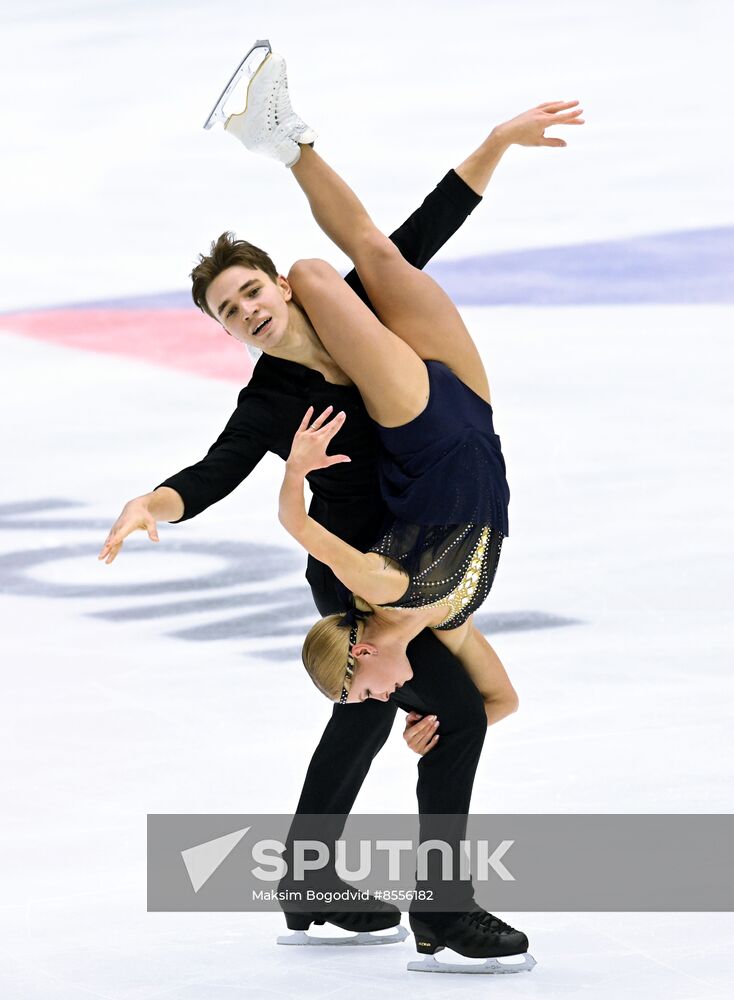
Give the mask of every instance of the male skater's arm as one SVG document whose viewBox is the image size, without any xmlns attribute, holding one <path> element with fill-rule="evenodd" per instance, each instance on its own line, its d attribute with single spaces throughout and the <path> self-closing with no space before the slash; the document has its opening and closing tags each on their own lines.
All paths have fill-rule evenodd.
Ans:
<svg viewBox="0 0 734 1000">
<path fill-rule="evenodd" d="M 272 416 L 262 406 L 259 400 L 247 398 L 245 390 L 241 390 L 238 406 L 217 440 L 210 448 L 204 459 L 168 478 L 151 492 L 128 502 L 113 525 L 98 557 L 109 565 L 115 559 L 126 537 L 136 530 L 145 530 L 152 541 L 158 542 L 157 521 L 177 522 L 191 518 L 229 494 L 249 475 L 269 449 L 267 428 L 272 425 Z"/>
</svg>

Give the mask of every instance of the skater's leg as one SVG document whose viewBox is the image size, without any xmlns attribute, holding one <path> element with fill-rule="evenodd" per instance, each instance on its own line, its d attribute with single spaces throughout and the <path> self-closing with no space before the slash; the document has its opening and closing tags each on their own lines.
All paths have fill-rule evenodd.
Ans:
<svg viewBox="0 0 734 1000">
<path fill-rule="evenodd" d="M 297 809 L 298 813 L 348 815 L 374 758 L 384 744 L 391 730 L 397 708 L 394 702 L 368 699 L 358 704 L 334 706 L 331 717 L 309 764 Z"/>
<path fill-rule="evenodd" d="M 487 719 L 482 697 L 459 661 L 429 630 L 425 630 L 408 645 L 408 655 L 414 667 L 414 676 L 405 686 L 421 705 L 422 714 L 435 714 L 439 721 L 440 741 L 430 752 L 420 758 L 418 765 L 418 795 L 420 812 L 468 814 L 475 772 L 481 753 L 487 729 Z M 400 704 L 400 692 L 392 697 Z"/>
<path fill-rule="evenodd" d="M 423 269 L 461 227 L 481 202 L 482 198 L 464 176 L 459 174 L 458 169 L 448 171 L 445 175 L 401 225 L 390 234 L 390 239 L 398 248 L 402 256 L 415 267 Z M 356 271 L 353 267 L 344 277 L 345 281 L 369 308 L 374 309 Z"/>
<path fill-rule="evenodd" d="M 289 870 L 280 885 L 281 890 L 304 889 L 292 881 L 293 841 L 318 839 L 329 846 L 333 856 L 334 844 L 342 835 L 345 823 L 373 760 L 384 744 L 391 730 L 397 708 L 394 703 L 370 700 L 354 705 L 336 705 L 308 767 L 302 791 L 286 842 L 285 860 Z M 390 904 L 372 900 L 364 903 L 364 912 L 337 913 L 330 907 L 327 913 L 307 900 L 302 906 L 293 902 L 293 897 L 286 897 L 283 907 L 288 925 L 293 930 L 306 930 L 314 917 L 314 909 L 321 911 L 320 917 L 346 930 L 364 932 L 396 926 L 400 921 L 400 912 Z M 307 576 L 315 604 L 322 615 L 337 613 L 343 608 L 333 575 L 320 563 L 309 558 Z M 318 873 L 312 873 L 313 883 L 308 887 L 331 891 L 343 889 L 332 863 Z M 315 499 L 312 513 L 326 513 Z"/>
<path fill-rule="evenodd" d="M 454 859 L 458 858 L 465 835 L 473 783 L 486 732 L 486 719 L 482 698 L 461 665 L 445 646 L 426 630 L 408 646 L 415 676 L 398 694 L 408 693 L 418 711 L 437 715 L 440 722 L 440 741 L 419 762 L 418 792 L 421 842 L 438 839 L 450 845 Z M 451 883 L 443 882 L 441 854 L 432 850 L 429 854 L 427 879 L 417 882 L 417 889 L 431 890 L 430 899 L 417 899 L 410 905 L 410 921 L 419 953 L 432 954 L 443 946 L 468 957 L 479 958 L 527 954 L 528 937 L 479 907 L 474 900 L 472 881 L 461 879 L 458 861 L 454 861 Z M 531 969 L 535 961 L 529 956 L 521 968 Z M 453 971 L 465 971 L 465 966 L 455 965 Z M 501 967 L 482 971 L 503 971 Z"/>
<path fill-rule="evenodd" d="M 335 843 L 342 835 L 347 819 L 374 757 L 382 747 L 391 730 L 397 707 L 394 703 L 369 700 L 353 706 L 336 706 L 310 762 L 299 802 L 287 837 L 284 858 L 288 871 L 279 884 L 279 891 L 286 893 L 296 889 L 295 895 L 285 895 L 283 907 L 289 928 L 305 930 L 317 915 L 349 931 L 367 931 L 396 926 L 401 921 L 397 908 L 369 899 L 355 912 L 355 906 L 325 906 L 307 900 L 304 890 L 329 891 L 345 889 L 334 868 Z M 297 882 L 293 876 L 294 841 L 319 841 L 328 846 L 332 862 L 311 874 L 307 883 Z"/>
<path fill-rule="evenodd" d="M 289 836 L 289 841 L 303 837 L 300 831 L 305 827 L 298 817 L 323 816 L 323 822 L 318 830 L 319 836 L 325 843 L 334 842 L 341 834 L 347 817 L 361 788 L 373 760 L 384 744 L 391 730 L 397 708 L 396 704 L 369 699 L 364 702 L 350 706 L 336 705 L 319 743 L 310 761 Z M 305 820 L 310 836 L 313 831 L 311 820 Z"/>
<path fill-rule="evenodd" d="M 295 263 L 287 276 L 295 297 L 307 314 L 318 336 L 333 359 L 359 389 L 367 410 L 373 420 L 386 427 L 398 426 L 408 422 L 424 409 L 428 398 L 428 374 L 425 364 L 411 348 L 382 323 L 345 283 L 333 267 L 321 260 L 303 260 Z"/>
<path fill-rule="evenodd" d="M 402 707 L 414 709 L 422 714 L 435 714 L 439 721 L 440 738 L 434 748 L 419 759 L 417 788 L 421 841 L 438 839 L 451 844 L 454 853 L 453 880 L 445 884 L 440 879 L 441 859 L 439 854 L 429 855 L 429 877 L 417 887 L 432 890 L 432 901 L 427 909 L 470 909 L 473 904 L 473 887 L 470 880 L 459 880 L 459 859 L 460 841 L 465 838 L 467 819 L 475 774 L 486 734 L 487 722 L 482 698 L 458 660 L 426 629 L 408 647 L 408 653 L 414 672 L 413 678 L 393 697 Z"/>
<path fill-rule="evenodd" d="M 377 229 L 364 207 L 351 189 L 314 150 L 304 146 L 299 162 L 293 166 L 292 172 L 308 198 L 314 218 L 327 235 L 351 258 L 381 322 L 423 358 L 443 361 L 463 382 L 489 402 L 488 380 L 480 356 L 454 304 L 434 280 L 408 263 L 389 239 Z"/>
<path fill-rule="evenodd" d="M 427 264 L 458 230 L 481 201 L 483 195 L 502 156 L 509 146 L 493 131 L 469 156 L 444 176 L 412 214 L 389 237 L 409 263 L 422 270 Z M 343 278 L 368 307 L 373 308 L 367 294 L 354 268 Z"/>
</svg>

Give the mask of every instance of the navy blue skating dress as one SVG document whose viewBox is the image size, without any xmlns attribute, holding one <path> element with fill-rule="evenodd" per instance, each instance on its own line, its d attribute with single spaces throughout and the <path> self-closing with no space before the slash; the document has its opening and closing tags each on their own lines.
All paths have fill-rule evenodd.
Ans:
<svg viewBox="0 0 734 1000">
<path fill-rule="evenodd" d="M 494 432 L 492 408 L 440 362 L 428 360 L 429 398 L 425 409 L 409 423 L 393 428 L 377 427 L 382 445 L 380 472 L 381 491 L 390 514 L 383 536 L 369 549 L 397 562 L 411 578 L 405 593 L 391 608 L 416 608 L 434 604 L 448 605 L 447 617 L 435 628 L 456 629 L 482 604 L 488 594 L 495 575 L 503 539 L 508 535 L 508 507 L 510 494 L 500 439 Z"/>
</svg>

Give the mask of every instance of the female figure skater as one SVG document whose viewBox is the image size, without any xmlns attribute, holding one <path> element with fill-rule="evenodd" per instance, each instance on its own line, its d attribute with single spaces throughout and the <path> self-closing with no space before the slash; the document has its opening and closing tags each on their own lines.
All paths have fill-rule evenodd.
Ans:
<svg viewBox="0 0 734 1000">
<path fill-rule="evenodd" d="M 517 708 L 517 697 L 496 653 L 473 625 L 472 615 L 490 592 L 507 527 L 509 492 L 499 437 L 495 434 L 488 379 L 481 358 L 454 304 L 432 278 L 410 265 L 378 229 L 354 194 L 309 146 L 316 134 L 293 114 L 288 101 L 283 60 L 270 54 L 251 81 L 246 112 L 231 117 L 225 126 L 251 149 L 285 161 L 307 195 L 315 219 L 334 243 L 350 257 L 378 315 L 374 315 L 325 261 L 297 261 L 284 284 L 328 355 L 331 381 L 355 383 L 374 422 L 382 445 L 380 475 L 383 498 L 393 518 L 369 552 L 358 550 L 306 515 L 302 485 L 308 473 L 350 460 L 346 454 L 328 455 L 326 449 L 345 422 L 345 413 L 307 411 L 293 442 L 280 495 L 279 517 L 285 527 L 313 557 L 328 566 L 355 597 L 351 613 L 325 617 L 310 630 L 303 648 L 304 664 L 321 692 L 341 703 L 387 698 L 413 676 L 405 647 L 428 626 L 460 660 L 484 699 L 489 724 Z M 545 103 L 504 125 L 509 143 L 565 145 L 561 139 L 544 139 L 543 129 L 551 124 L 583 124 L 576 101 Z M 277 316 L 255 313 L 247 327 L 267 351 L 282 337 Z M 237 309 L 226 295 L 225 281 L 215 280 L 206 298 L 226 320 L 237 321 Z"/>
</svg>

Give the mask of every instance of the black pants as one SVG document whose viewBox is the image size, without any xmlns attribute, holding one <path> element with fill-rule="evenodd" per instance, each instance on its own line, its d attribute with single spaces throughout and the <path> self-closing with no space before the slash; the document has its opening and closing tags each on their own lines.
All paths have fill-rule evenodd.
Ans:
<svg viewBox="0 0 734 1000">
<path fill-rule="evenodd" d="M 397 708 L 437 715 L 440 721 L 438 745 L 418 760 L 417 804 L 421 813 L 468 813 L 474 778 L 486 733 L 487 721 L 482 698 L 461 663 L 426 629 L 407 647 L 414 677 L 386 702 L 368 699 L 361 703 L 334 706 L 331 717 L 310 762 L 297 809 L 298 813 L 331 813 L 348 815 L 372 763 L 390 733 Z"/>
<path fill-rule="evenodd" d="M 384 744 L 391 730 L 397 708 L 438 715 L 440 738 L 436 746 L 418 760 L 417 799 L 420 814 L 453 814 L 456 818 L 452 840 L 459 841 L 464 836 L 475 774 L 486 734 L 487 722 L 482 698 L 460 663 L 429 630 L 425 630 L 407 647 L 414 677 L 386 702 L 370 699 L 358 704 L 336 705 L 308 768 L 292 831 L 297 833 L 297 814 L 333 814 L 335 823 L 328 836 L 338 838 L 374 758 Z M 471 905 L 472 885 L 466 882 L 446 890 L 452 906 Z M 334 612 L 333 599 L 314 588 L 314 596 L 321 614 Z M 432 839 L 434 832 L 421 821 L 421 840 Z M 445 826 L 441 836 L 446 839 Z"/>
</svg>

